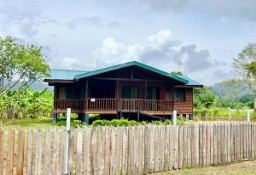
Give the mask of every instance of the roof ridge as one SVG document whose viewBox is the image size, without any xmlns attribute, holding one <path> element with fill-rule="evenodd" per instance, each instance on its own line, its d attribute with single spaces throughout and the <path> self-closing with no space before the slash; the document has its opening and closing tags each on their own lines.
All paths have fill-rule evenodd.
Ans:
<svg viewBox="0 0 256 175">
<path fill-rule="evenodd" d="M 130 66 L 138 66 L 156 73 L 160 74 L 160 75 L 168 77 L 184 83 L 188 83 L 189 81 L 181 77 L 179 77 L 175 75 L 169 73 L 154 67 L 150 66 L 146 64 L 141 63 L 137 61 L 132 61 L 130 62 L 129 62 L 118 64 L 111 66 L 99 69 L 97 69 L 93 71 L 85 72 L 81 74 L 77 75 L 75 75 L 74 79 L 78 79 L 87 77 L 100 74 L 106 72 L 115 70 Z"/>
</svg>

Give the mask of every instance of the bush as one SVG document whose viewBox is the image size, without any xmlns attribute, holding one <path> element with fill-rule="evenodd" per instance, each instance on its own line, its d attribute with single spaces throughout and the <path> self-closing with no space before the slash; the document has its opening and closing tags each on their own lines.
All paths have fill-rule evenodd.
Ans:
<svg viewBox="0 0 256 175">
<path fill-rule="evenodd" d="M 91 124 L 94 126 L 110 126 L 111 125 L 111 121 L 107 120 L 96 120 Z"/>
<path fill-rule="evenodd" d="M 178 117 L 177 120 L 177 125 L 184 125 L 186 120 L 187 119 L 185 119 L 182 117 Z"/>
<path fill-rule="evenodd" d="M 147 123 L 146 121 L 143 121 L 139 124 L 144 125 L 148 124 Z"/>
<path fill-rule="evenodd" d="M 151 124 L 156 125 L 161 125 L 163 123 L 161 121 L 157 120 L 153 121 L 152 120 Z"/>
<path fill-rule="evenodd" d="M 140 124 L 138 122 L 134 120 L 130 120 L 129 123 L 130 126 L 136 126 Z"/>
<path fill-rule="evenodd" d="M 164 125 L 173 125 L 173 122 L 170 120 L 165 120 L 164 123 Z"/>
</svg>

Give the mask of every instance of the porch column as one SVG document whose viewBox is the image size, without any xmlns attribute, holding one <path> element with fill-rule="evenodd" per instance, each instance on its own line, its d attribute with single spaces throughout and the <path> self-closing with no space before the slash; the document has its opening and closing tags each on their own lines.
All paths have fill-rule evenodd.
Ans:
<svg viewBox="0 0 256 175">
<path fill-rule="evenodd" d="M 81 118 L 81 122 L 83 123 L 87 123 L 85 124 L 89 125 L 89 114 L 85 113 L 82 113 Z"/>
<path fill-rule="evenodd" d="M 115 95 L 116 103 L 117 117 L 118 117 L 118 111 L 120 110 L 119 107 L 119 80 L 116 80 L 116 91 Z"/>
<path fill-rule="evenodd" d="M 172 105 L 171 103 L 172 107 L 171 105 L 172 109 L 170 110 L 176 110 L 174 109 L 175 97 L 175 89 L 173 85 L 172 90 L 172 98 L 171 96 L 172 100 Z"/>
<path fill-rule="evenodd" d="M 89 82 L 87 81 L 90 81 L 86 79 L 86 86 L 85 99 L 85 107 L 84 105 L 85 110 L 88 110 L 88 99 L 87 101 L 88 97 L 88 88 Z"/>
<path fill-rule="evenodd" d="M 144 86 L 144 98 L 145 102 L 144 100 L 144 106 L 143 110 L 148 110 L 148 105 L 147 104 L 149 103 L 146 102 L 147 96 L 147 81 L 145 81 Z"/>
</svg>

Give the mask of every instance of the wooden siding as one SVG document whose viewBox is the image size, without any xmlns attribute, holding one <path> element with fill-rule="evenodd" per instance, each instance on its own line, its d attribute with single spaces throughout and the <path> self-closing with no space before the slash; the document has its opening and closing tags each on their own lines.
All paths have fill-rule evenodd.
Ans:
<svg viewBox="0 0 256 175">
<path fill-rule="evenodd" d="M 178 115 L 179 114 L 193 114 L 193 89 L 191 88 L 185 88 L 185 100 L 184 102 L 180 102 L 176 101 L 174 103 L 174 109 L 177 110 Z"/>
<path fill-rule="evenodd" d="M 166 83 L 156 82 L 147 82 L 147 87 L 156 87 L 160 88 L 160 99 L 158 100 L 172 100 L 171 95 L 171 88 L 166 85 L 164 84 Z M 134 86 L 139 88 L 139 98 L 144 99 L 145 97 L 145 82 L 138 82 L 120 81 L 119 83 L 119 87 L 118 92 L 119 92 L 117 97 L 120 98 L 122 97 L 122 87 L 125 86 Z"/>
</svg>

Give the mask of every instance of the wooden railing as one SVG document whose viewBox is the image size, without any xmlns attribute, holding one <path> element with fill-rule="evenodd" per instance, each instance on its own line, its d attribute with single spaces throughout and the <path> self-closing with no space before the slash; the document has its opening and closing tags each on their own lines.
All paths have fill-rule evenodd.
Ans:
<svg viewBox="0 0 256 175">
<path fill-rule="evenodd" d="M 119 99 L 121 103 L 120 108 L 118 108 L 122 110 L 133 111 L 170 111 L 172 108 L 172 101 L 164 100 L 157 100 L 139 99 Z"/>
<path fill-rule="evenodd" d="M 85 100 L 86 102 L 84 108 L 84 109 L 89 110 L 95 110 L 99 111 L 100 109 L 100 111 L 109 110 L 116 110 L 117 108 L 117 100 L 114 98 L 89 98 Z"/>
<path fill-rule="evenodd" d="M 81 110 L 100 111 L 108 111 L 112 110 L 123 111 L 171 111 L 173 108 L 173 102 L 168 100 L 160 100 L 138 99 L 126 99 L 106 98 L 90 98 L 86 99 L 55 99 L 54 105 L 54 109 L 58 109 L 62 110 L 67 108 L 71 108 L 75 110 Z"/>
<path fill-rule="evenodd" d="M 63 109 L 70 108 L 74 110 L 82 110 L 84 105 L 84 100 L 82 99 L 55 99 L 54 105 L 54 109 Z"/>
</svg>

